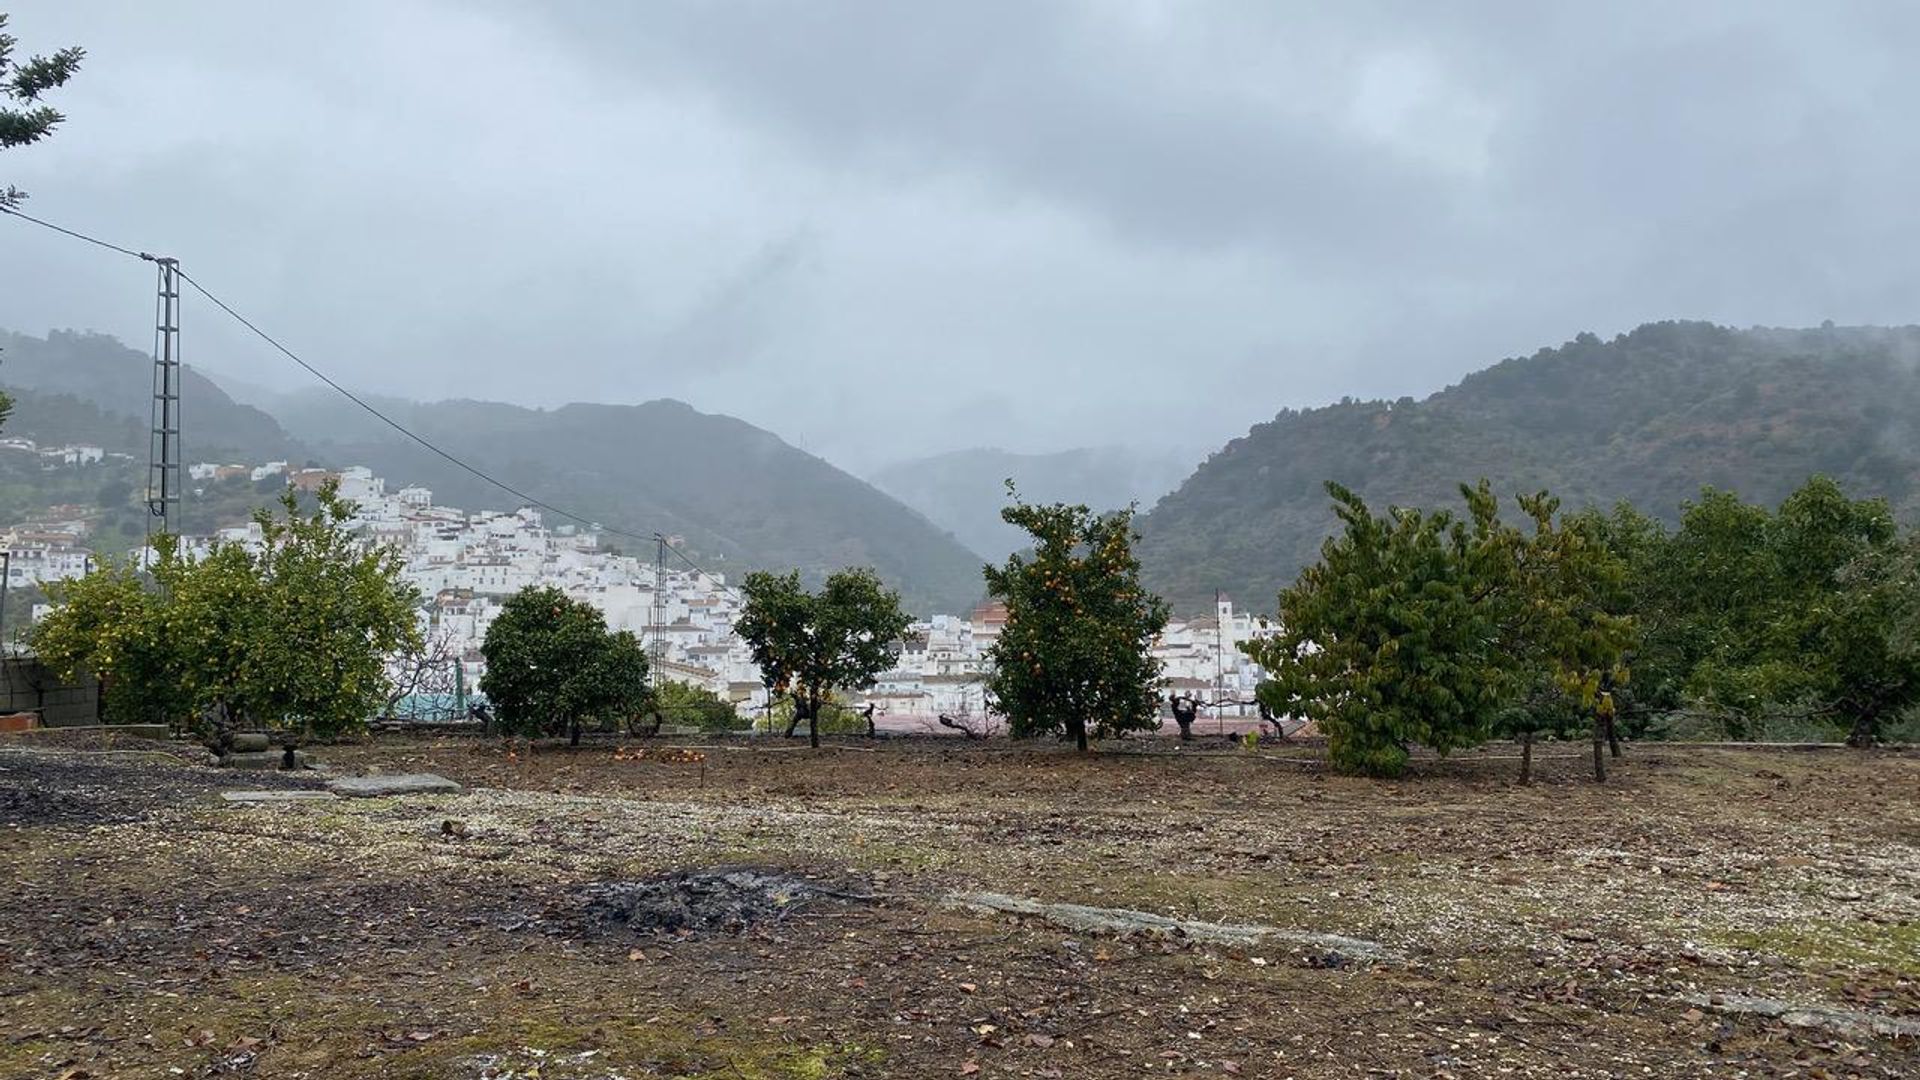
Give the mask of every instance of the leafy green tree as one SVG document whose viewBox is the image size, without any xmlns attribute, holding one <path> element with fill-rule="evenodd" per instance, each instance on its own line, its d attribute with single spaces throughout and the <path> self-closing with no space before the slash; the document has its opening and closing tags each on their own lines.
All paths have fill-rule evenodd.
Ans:
<svg viewBox="0 0 1920 1080">
<path fill-rule="evenodd" d="M 1585 730 L 1591 719 L 1591 713 L 1546 673 L 1540 671 L 1529 684 L 1523 686 L 1518 696 L 1495 715 L 1494 730 L 1498 736 L 1516 741 L 1521 746 L 1521 763 L 1519 781 L 1523 785 L 1531 782 L 1534 741 L 1543 736 L 1562 739 L 1573 737 Z"/>
<path fill-rule="evenodd" d="M 180 723 L 193 714 L 195 703 L 183 678 L 182 650 L 166 633 L 162 600 L 134 565 L 103 558 L 93 574 L 47 585 L 49 599 L 57 606 L 31 630 L 34 651 L 49 668 L 71 679 L 84 669 L 100 679 L 104 718 L 111 723 Z"/>
<path fill-rule="evenodd" d="M 255 512 L 265 543 L 252 565 L 262 587 L 261 608 L 254 614 L 255 636 L 242 667 L 243 697 L 254 714 L 288 734 L 290 746 L 297 737 L 330 737 L 358 728 L 384 705 L 390 684 L 386 659 L 420 646 L 419 593 L 402 578 L 403 558 L 394 546 L 366 544 L 345 527 L 355 508 L 337 496 L 337 482 L 330 480 L 317 492 L 317 508 L 303 515 L 294 491 L 282 492 L 279 515 Z"/>
<path fill-rule="evenodd" d="M 1491 488 L 1484 480 L 1476 487 L 1461 486 L 1467 515 L 1398 508 L 1376 517 L 1358 495 L 1335 483 L 1326 485 L 1345 529 L 1323 546 L 1322 559 L 1279 596 L 1280 634 L 1242 646 L 1272 677 L 1257 691 L 1269 712 L 1308 716 L 1328 735 L 1330 759 L 1340 770 L 1390 777 L 1404 770 L 1412 744 L 1426 745 L 1443 754 L 1484 741 L 1527 694 L 1548 691 L 1588 705 L 1599 702 L 1631 638 L 1632 622 L 1618 611 L 1623 570 L 1604 545 L 1580 526 L 1555 519 L 1558 503 L 1543 493 L 1519 500 L 1534 526 L 1531 534 L 1501 522 Z"/>
<path fill-rule="evenodd" d="M 1627 566 L 1610 548 L 1603 533 L 1583 515 L 1556 519 L 1559 501 L 1543 492 L 1517 500 L 1534 527 L 1513 545 L 1515 560 L 1510 614 L 1503 628 L 1500 650 L 1511 662 L 1532 668 L 1564 700 L 1549 706 L 1545 717 L 1559 725 L 1570 715 L 1586 714 L 1592 718 L 1594 779 L 1607 779 L 1603 743 L 1618 757 L 1616 689 L 1628 682 L 1627 657 L 1637 638 L 1637 626 L 1631 614 Z M 1530 757 L 1531 731 L 1524 733 L 1524 757 Z"/>
<path fill-rule="evenodd" d="M 1850 500 L 1833 480 L 1817 475 L 1783 501 L 1777 512 L 1744 503 L 1730 493 L 1709 490 L 1687 508 L 1663 569 L 1662 607 L 1653 615 L 1683 648 L 1689 697 L 1734 719 L 1733 733 L 1745 736 L 1767 712 L 1793 708 L 1842 727 L 1854 745 L 1871 745 L 1883 720 L 1920 699 L 1920 668 L 1912 651 L 1902 646 L 1898 623 L 1912 583 L 1892 515 L 1884 500 Z"/>
<path fill-rule="evenodd" d="M 239 544 L 219 544 L 198 560 L 184 556 L 175 537 L 165 533 L 156 539 L 157 557 L 151 569 L 161 602 L 156 608 L 159 641 L 174 651 L 175 679 L 192 708 L 186 720 L 220 755 L 230 751 L 235 730 L 256 725 L 278 726 L 273 712 L 255 706 L 254 695 L 269 690 L 268 665 L 254 662 L 255 650 L 278 651 L 283 645 L 266 641 L 268 607 L 274 603 L 254 555 Z"/>
<path fill-rule="evenodd" d="M 989 594 L 1007 605 L 1007 622 L 988 655 L 993 670 L 986 681 L 991 707 L 1005 715 L 1015 738 L 1049 733 L 1072 737 L 1080 751 L 1087 750 L 1089 731 L 1104 738 L 1131 730 L 1156 730 L 1160 666 L 1149 650 L 1170 618 L 1167 604 L 1141 587 L 1131 509 L 1101 516 L 1084 506 L 1024 504 L 1009 481 L 1013 504 L 1002 511 L 1002 519 L 1032 536 L 1032 553 L 1012 555 L 1003 566 L 984 568 Z"/>
<path fill-rule="evenodd" d="M 749 729 L 753 723 L 741 715 L 734 707 L 706 688 L 675 680 L 664 680 L 656 686 L 654 707 L 666 721 L 681 724 L 689 724 L 709 733 L 721 733 Z"/>
<path fill-rule="evenodd" d="M 864 711 L 851 708 L 844 694 L 834 692 L 821 701 L 813 719 L 822 735 L 856 735 L 871 734 L 869 718 Z M 768 733 L 779 732 L 790 738 L 801 720 L 793 697 L 782 697 L 774 702 L 766 711 L 764 718 L 756 726 Z"/>
<path fill-rule="evenodd" d="M 1878 739 L 1884 722 L 1920 703 L 1920 585 L 1920 532 L 1908 531 L 1896 545 L 1876 547 L 1850 563 L 1841 576 L 1844 592 L 1836 613 L 1851 634 L 1869 638 L 1855 643 L 1848 654 L 1858 667 L 1851 697 L 1866 708 L 1856 707 L 1849 743 L 1864 747 Z"/>
<path fill-rule="evenodd" d="M 103 678 L 109 717 L 197 727 L 222 751 L 238 724 L 258 725 L 281 731 L 290 752 L 303 739 L 353 731 L 380 707 L 387 689 L 385 657 L 418 643 L 417 592 L 399 576 L 399 556 L 389 548 L 366 545 L 344 527 L 351 510 L 330 483 L 317 494 L 318 510 L 303 517 L 289 493 L 282 501 L 283 515 L 256 513 L 265 541 L 257 553 L 238 543 L 215 544 L 204 556 L 190 558 L 171 534 L 157 537 L 150 575 L 115 562 L 54 590 L 58 608 L 35 630 L 35 647 L 52 667 L 70 675 L 85 667 Z"/>
<path fill-rule="evenodd" d="M 527 587 L 509 598 L 488 630 L 481 649 L 487 665 L 479 686 L 507 731 L 532 737 L 567 732 L 573 745 L 578 745 L 585 721 L 611 721 L 647 710 L 647 657 L 632 632 L 608 633 L 602 613 L 588 603 L 571 599 L 557 587 Z"/>
<path fill-rule="evenodd" d="M 1271 675 L 1259 693 L 1273 713 L 1307 716 L 1328 736 L 1330 757 L 1336 769 L 1390 777 L 1404 770 L 1410 744 L 1425 744 L 1443 753 L 1483 741 L 1523 676 L 1498 650 L 1503 611 L 1490 601 L 1504 583 L 1486 573 L 1509 558 L 1494 499 L 1486 488 L 1466 489 L 1469 517 L 1397 508 L 1376 517 L 1357 494 L 1331 481 L 1326 486 L 1345 529 L 1323 545 L 1321 561 L 1303 571 L 1295 585 L 1278 595 L 1280 634 L 1242 646 Z"/>
<path fill-rule="evenodd" d="M 76 73 L 85 54 L 80 47 L 63 48 L 50 55 L 38 55 L 22 60 L 14 57 L 17 39 L 5 32 L 9 16 L 0 11 L 0 150 L 28 145 L 47 137 L 65 119 L 61 113 L 41 101 L 43 95 L 63 85 Z M 0 207 L 18 206 L 26 194 L 8 185 L 0 194 Z"/>
<path fill-rule="evenodd" d="M 788 734 L 802 721 L 808 724 L 810 745 L 819 746 L 821 711 L 836 689 L 857 691 L 869 688 L 895 662 L 894 646 L 912 619 L 901 609 L 899 594 L 884 587 L 871 569 L 842 570 L 829 576 L 818 594 L 803 589 L 798 572 L 783 575 L 761 572 L 749 574 L 742 585 L 746 603 L 734 631 L 747 642 L 773 693 L 790 695 L 794 706 Z"/>
<path fill-rule="evenodd" d="M 1622 660 L 1632 673 L 1632 683 L 1613 686 L 1617 724 L 1631 736 L 1644 735 L 1655 716 L 1684 707 L 1686 682 L 1700 651 L 1690 628 L 1664 616 L 1675 589 L 1688 584 L 1677 575 L 1669 529 L 1624 499 L 1607 512 L 1591 506 L 1574 516 L 1580 528 L 1606 548 L 1624 571 L 1617 593 L 1621 610 L 1634 614 L 1636 638 Z"/>
<path fill-rule="evenodd" d="M 1670 532 L 1623 503 L 1609 515 L 1586 515 L 1628 569 L 1628 603 L 1639 624 L 1639 639 L 1630 657 L 1635 679 L 1624 715 L 1644 725 L 1646 715 L 1703 711 L 1735 738 L 1753 737 L 1766 719 L 1793 716 L 1838 725 L 1856 745 L 1874 742 L 1882 722 L 1920 699 L 1912 639 L 1901 631 L 1903 613 L 1915 602 L 1911 539 L 1900 540 L 1888 507 L 1880 500 L 1853 500 L 1830 478 L 1815 476 L 1786 497 L 1777 511 L 1744 502 L 1735 493 L 1708 488 L 1684 507 L 1680 527 Z"/>
</svg>

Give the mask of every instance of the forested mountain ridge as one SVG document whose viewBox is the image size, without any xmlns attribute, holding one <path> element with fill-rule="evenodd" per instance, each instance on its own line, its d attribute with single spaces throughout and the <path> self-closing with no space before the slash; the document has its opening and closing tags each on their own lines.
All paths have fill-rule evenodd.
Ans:
<svg viewBox="0 0 1920 1080">
<path fill-rule="evenodd" d="M 679 401 L 658 400 L 635 405 L 573 404 L 550 410 L 479 401 L 412 402 L 399 410 L 396 418 L 449 452 L 552 505 L 590 516 L 603 525 L 649 536 L 656 531 L 685 538 L 688 553 L 735 581 L 748 569 L 799 570 L 811 581 L 848 566 L 870 566 L 918 612 L 966 610 L 982 593 L 979 558 L 919 514 L 874 487 L 742 420 L 698 411 Z M 433 489 L 436 501 L 469 509 L 509 507 L 513 497 L 387 429 L 339 427 L 346 437 L 322 442 L 309 421 L 299 423 L 328 462 L 366 464 L 392 484 L 417 483 Z M 652 545 L 629 538 L 609 538 L 628 554 L 651 555 Z"/>
<path fill-rule="evenodd" d="M 140 423 L 139 450 L 146 450 L 145 429 L 150 426 L 153 385 L 151 356 L 104 334 L 55 330 L 43 338 L 0 330 L 0 387 L 32 390 L 49 406 L 61 406 L 61 395 L 95 405 L 104 424 L 99 430 L 80 413 L 63 411 L 59 416 L 39 415 L 30 407 L 17 409 L 6 429 L 20 435 L 38 429 L 37 438 L 94 443 L 116 449 L 133 449 L 119 445 L 128 417 Z M 304 451 L 269 414 L 235 401 L 213 381 L 189 364 L 181 369 L 181 409 L 187 431 L 182 444 L 189 461 L 228 461 L 303 460 Z"/>
<path fill-rule="evenodd" d="M 1312 561 L 1336 524 L 1323 484 L 1337 479 L 1377 505 L 1458 506 L 1457 483 L 1488 477 L 1509 504 L 1514 492 L 1549 489 L 1569 508 L 1626 499 L 1669 522 L 1704 485 L 1734 489 L 1750 500 L 1775 503 L 1814 473 L 1828 473 L 1856 496 L 1884 495 L 1909 519 L 1920 506 L 1920 327 L 1737 330 L 1696 321 L 1648 324 L 1608 342 L 1586 333 L 1561 346 L 1501 362 L 1421 401 L 1348 401 L 1321 408 L 1285 411 L 1217 452 L 1139 523 L 1148 582 L 1183 610 L 1199 610 L 1224 588 L 1246 608 L 1271 610 L 1276 593 Z"/>
<path fill-rule="evenodd" d="M 846 566 L 872 566 L 917 611 L 965 611 L 982 593 L 979 557 L 897 499 L 748 423 L 665 400 L 636 405 L 574 404 L 551 410 L 480 401 L 411 402 L 375 397 L 379 407 L 429 440 L 522 491 L 618 530 L 684 537 L 689 555 L 736 580 L 748 569 L 799 569 L 812 580 Z M 187 461 L 310 461 L 331 467 L 364 463 L 395 486 L 418 483 L 434 490 L 436 501 L 470 510 L 516 508 L 515 497 L 425 449 L 343 399 L 309 394 L 281 395 L 273 400 L 305 438 L 295 438 L 270 413 L 238 402 L 190 366 L 183 371 L 184 443 Z M 52 441 L 95 443 L 146 457 L 152 359 L 106 335 L 55 331 L 43 339 L 0 330 L 0 387 L 19 388 L 19 407 L 2 430 Z M 645 540 L 609 538 L 630 554 L 652 555 Z"/>
</svg>

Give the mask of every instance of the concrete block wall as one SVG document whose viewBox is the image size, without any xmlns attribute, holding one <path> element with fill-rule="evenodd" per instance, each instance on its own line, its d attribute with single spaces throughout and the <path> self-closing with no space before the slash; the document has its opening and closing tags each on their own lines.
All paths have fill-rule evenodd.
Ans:
<svg viewBox="0 0 1920 1080">
<path fill-rule="evenodd" d="M 61 679 L 34 656 L 18 656 L 0 659 L 0 713 L 25 712 L 40 712 L 42 726 L 56 727 L 98 724 L 101 720 L 98 681 L 88 674 L 71 681 Z"/>
</svg>

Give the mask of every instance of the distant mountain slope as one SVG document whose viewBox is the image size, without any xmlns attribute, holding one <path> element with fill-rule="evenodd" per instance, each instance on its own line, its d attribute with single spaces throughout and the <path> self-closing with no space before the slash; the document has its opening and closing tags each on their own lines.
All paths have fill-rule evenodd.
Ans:
<svg viewBox="0 0 1920 1080">
<path fill-rule="evenodd" d="M 13 408 L 1 430 L 0 435 L 29 438 L 43 447 L 77 444 L 95 445 L 111 452 L 138 454 L 144 463 L 150 440 L 150 421 L 103 410 L 92 402 L 70 394 L 44 392 L 18 386 L 5 386 L 3 378 L 0 382 L 13 402 Z"/>
<path fill-rule="evenodd" d="M 1171 489 L 1190 470 L 1190 461 L 1173 455 L 1158 456 L 1121 447 L 1075 449 L 1051 454 L 1019 454 L 996 449 L 967 449 L 894 464 L 874 473 L 872 483 L 948 530 L 974 551 L 997 561 L 1025 544 L 1027 535 L 1000 520 L 1000 511 L 1006 505 L 1005 480 L 1012 478 L 1027 502 L 1075 502 L 1103 510 L 1117 509 L 1136 501 L 1146 508 Z"/>
<path fill-rule="evenodd" d="M 602 525 L 650 535 L 654 531 L 683 536 L 696 559 L 736 579 L 749 569 L 798 569 L 814 580 L 837 568 L 869 564 L 918 611 L 964 611 L 983 593 L 979 558 L 918 514 L 862 481 L 742 420 L 703 413 L 677 401 L 663 400 L 637 405 L 572 404 L 552 411 L 470 400 L 419 404 L 384 402 L 399 420 L 451 452 L 553 505 L 597 517 Z M 328 461 L 365 463 L 393 483 L 419 483 L 434 489 L 436 500 L 470 509 L 510 507 L 512 497 L 412 443 L 401 440 L 362 413 L 352 417 L 307 403 L 297 424 Z M 624 550 L 650 556 L 651 544 L 619 539 Z M 340 437 L 320 438 L 329 429 Z"/>
<path fill-rule="evenodd" d="M 1560 347 L 1502 362 L 1422 401 L 1354 402 L 1280 414 L 1217 452 L 1141 521 L 1147 580 L 1183 610 L 1200 609 L 1223 587 L 1245 607 L 1271 611 L 1276 593 L 1312 561 L 1335 523 L 1321 484 L 1329 478 L 1350 485 L 1376 505 L 1458 505 L 1457 483 L 1487 476 L 1505 498 L 1520 490 L 1551 489 L 1570 507 L 1626 499 L 1669 521 L 1704 484 L 1733 488 L 1750 498 L 1776 502 L 1815 471 L 1833 475 L 1855 495 L 1884 495 L 1909 517 L 1920 507 L 1920 327 L 1732 330 L 1707 323 L 1649 324 L 1606 343 L 1587 333 Z"/>
<path fill-rule="evenodd" d="M 736 578 L 748 569 L 800 569 L 813 579 L 844 566 L 871 565 L 918 610 L 964 611 L 981 595 L 980 558 L 912 510 L 863 482 L 741 420 L 704 414 L 672 400 L 633 406 L 572 405 L 552 411 L 470 400 L 423 404 L 373 396 L 377 406 L 452 452 L 546 502 L 596 516 L 608 527 L 683 536 L 691 553 Z M 331 466 L 366 464 L 395 484 L 423 483 L 445 504 L 472 509 L 512 507 L 514 498 L 397 435 L 377 419 L 326 391 L 271 396 L 300 439 L 259 408 L 239 403 L 190 366 L 182 377 L 186 457 L 193 461 L 315 460 Z M 151 358 L 105 335 L 55 331 L 43 339 L 0 330 L 0 387 L 21 388 L 21 406 L 4 430 L 59 441 L 94 440 L 144 455 L 151 398 Z M 651 554 L 651 545 L 622 540 L 635 553 Z"/>
<path fill-rule="evenodd" d="M 43 338 L 0 330 L 0 387 L 19 387 L 45 395 L 66 395 L 92 404 L 105 413 L 139 422 L 143 433 L 137 449 L 146 450 L 145 428 L 150 427 L 153 382 L 151 356 L 104 334 L 53 331 Z M 188 364 L 182 369 L 181 410 L 184 426 L 183 446 L 187 463 L 206 460 L 302 459 L 302 451 L 272 417 L 258 409 L 236 403 L 219 386 Z M 77 441 L 92 437 L 81 431 L 59 434 L 49 430 L 41 437 Z M 29 413 L 17 409 L 16 418 L 21 426 L 36 422 Z"/>
</svg>

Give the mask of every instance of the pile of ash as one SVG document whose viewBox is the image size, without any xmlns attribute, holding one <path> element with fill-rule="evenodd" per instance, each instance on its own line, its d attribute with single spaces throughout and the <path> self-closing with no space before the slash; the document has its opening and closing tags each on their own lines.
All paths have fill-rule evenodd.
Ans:
<svg viewBox="0 0 1920 1080">
<path fill-rule="evenodd" d="M 707 931 L 740 932 L 754 925 L 782 920 L 793 912 L 822 906 L 874 902 L 872 894 L 827 885 L 790 872 L 768 867 L 736 866 L 683 870 L 640 881 L 599 883 L 585 887 L 581 894 L 588 919 L 602 925 L 623 925 L 637 932 L 684 933 Z"/>
</svg>

